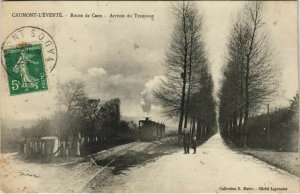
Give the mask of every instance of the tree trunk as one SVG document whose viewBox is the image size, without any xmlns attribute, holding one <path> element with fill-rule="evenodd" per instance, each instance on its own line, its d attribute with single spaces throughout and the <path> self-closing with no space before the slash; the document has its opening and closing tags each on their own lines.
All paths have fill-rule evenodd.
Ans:
<svg viewBox="0 0 300 194">
<path fill-rule="evenodd" d="M 248 146 L 247 145 L 247 132 L 248 134 L 247 130 L 248 118 L 249 110 L 248 112 L 249 103 L 246 102 L 245 111 L 245 115 L 243 128 L 244 136 L 244 140 L 243 144 L 244 142 L 244 147 Z"/>
<path fill-rule="evenodd" d="M 233 140 L 235 144 L 237 141 L 237 111 L 235 111 L 233 117 Z"/>
<path fill-rule="evenodd" d="M 200 136 L 202 137 L 203 135 L 203 131 L 204 125 L 202 123 Z"/>
<path fill-rule="evenodd" d="M 194 135 L 195 131 L 195 122 L 196 124 L 194 117 L 192 120 L 192 134 L 194 137 L 195 133 Z"/>
<path fill-rule="evenodd" d="M 197 139 L 200 138 L 201 128 L 201 124 L 198 118 L 197 123 Z"/>
<path fill-rule="evenodd" d="M 181 98 L 180 113 L 180 117 L 178 129 L 178 140 L 181 140 L 182 128 L 185 109 L 185 101 L 186 83 L 187 65 L 187 46 L 188 48 L 187 41 L 186 23 L 186 11 L 184 7 L 183 10 L 183 21 L 184 39 L 184 56 L 183 73 L 182 77 L 183 81 L 182 92 Z"/>
<path fill-rule="evenodd" d="M 246 147 L 247 143 L 247 132 L 248 134 L 247 128 L 247 124 L 248 120 L 250 103 L 249 94 L 249 83 L 250 65 L 250 57 L 252 53 L 253 49 L 254 42 L 258 23 L 258 11 L 256 7 L 254 18 L 253 25 L 253 31 L 251 35 L 251 40 L 250 44 L 249 51 L 247 54 L 246 61 L 246 68 L 245 87 L 245 115 L 243 129 L 244 127 L 244 147 Z"/>
<path fill-rule="evenodd" d="M 192 54 L 193 44 L 193 35 L 190 35 L 190 45 L 189 60 L 189 64 L 188 81 L 188 89 L 187 98 L 186 102 L 187 101 L 186 105 L 185 120 L 184 126 L 186 129 L 187 125 L 187 122 L 189 113 L 190 99 L 191 84 L 192 68 L 192 59 L 193 55 L 192 57 L 193 52 Z M 191 28 L 190 30 L 192 34 L 193 31 L 193 23 L 191 23 Z"/>
</svg>

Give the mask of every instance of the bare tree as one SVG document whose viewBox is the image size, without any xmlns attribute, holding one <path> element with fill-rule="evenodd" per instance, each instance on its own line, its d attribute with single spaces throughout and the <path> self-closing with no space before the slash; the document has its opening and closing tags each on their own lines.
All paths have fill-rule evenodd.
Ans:
<svg viewBox="0 0 300 194">
<path fill-rule="evenodd" d="M 246 146 L 247 138 L 247 125 L 249 113 L 252 109 L 259 108 L 263 102 L 271 100 L 276 90 L 276 82 L 274 68 L 274 64 L 271 60 L 271 55 L 272 55 L 270 46 L 268 42 L 268 35 L 264 28 L 263 14 L 263 7 L 261 2 L 253 2 L 247 4 L 245 8 L 245 23 L 250 29 L 248 49 L 246 53 L 245 82 L 245 106 L 244 113 L 245 111 L 243 129 L 245 134 L 244 135 L 244 146 Z"/>
<path fill-rule="evenodd" d="M 225 134 L 237 141 L 237 136 L 240 136 L 240 142 L 246 146 L 247 138 L 247 127 L 249 112 L 259 109 L 261 105 L 267 101 L 272 100 L 276 91 L 276 79 L 275 66 L 271 59 L 271 48 L 269 44 L 268 35 L 264 27 L 263 16 L 263 7 L 261 2 L 249 2 L 239 14 L 239 20 L 234 24 L 229 38 L 229 42 L 227 46 L 228 50 L 228 55 L 227 64 L 224 71 L 223 85 L 220 91 L 220 122 L 222 122 L 222 127 L 227 129 L 229 134 Z M 234 108 L 230 108 L 225 104 L 231 104 Z M 239 123 L 237 128 L 237 119 Z"/>
<path fill-rule="evenodd" d="M 80 112 L 81 113 L 84 108 L 83 106 L 85 105 L 88 98 L 86 97 L 85 90 L 85 86 L 84 82 L 72 80 L 64 84 L 59 84 L 58 87 L 58 93 L 56 97 L 61 110 L 60 114 L 62 118 L 65 118 L 62 120 L 58 119 L 57 121 L 60 121 L 62 127 L 65 127 L 62 131 L 65 141 L 68 141 L 69 137 L 73 137 L 72 144 L 73 145 L 75 145 L 75 139 L 79 136 L 80 128 L 79 124 L 80 125 L 82 121 Z M 68 124 L 63 124 L 63 123 L 67 123 Z"/>
<path fill-rule="evenodd" d="M 163 108 L 163 112 L 166 116 L 179 118 L 178 129 L 179 140 L 181 136 L 182 128 L 187 128 L 189 119 L 191 128 L 195 128 L 196 122 L 196 112 L 193 106 L 196 102 L 196 93 L 199 92 L 203 84 L 200 78 L 201 76 L 202 66 L 207 66 L 207 55 L 205 51 L 204 37 L 202 32 L 203 24 L 203 17 L 200 15 L 194 2 L 182 2 L 173 6 L 174 14 L 177 20 L 173 34 L 171 43 L 166 55 L 165 72 L 166 80 L 163 79 L 159 89 L 154 92 L 154 96 L 158 99 Z"/>
<path fill-rule="evenodd" d="M 189 42 L 188 35 L 189 31 L 188 24 L 188 11 L 190 7 L 190 2 L 183 2 L 175 5 L 173 7 L 174 14 L 177 20 L 174 31 L 172 36 L 172 40 L 170 46 L 166 55 L 166 63 L 165 67 L 167 80 L 162 82 L 161 87 L 153 93 L 160 102 L 164 109 L 164 113 L 168 116 L 177 116 L 179 113 L 178 136 L 180 139 L 181 135 L 184 117 L 186 94 L 187 72 Z M 177 104 L 179 97 L 179 105 Z"/>
<path fill-rule="evenodd" d="M 85 86 L 84 82 L 78 81 L 73 81 L 75 80 L 63 84 L 59 84 L 58 87 L 58 92 L 57 97 L 58 103 L 62 108 L 68 112 L 72 111 L 76 111 L 75 110 L 86 98 L 85 90 Z"/>
<path fill-rule="evenodd" d="M 189 31 L 189 35 L 188 66 L 188 74 L 187 72 L 188 80 L 188 86 L 186 102 L 186 108 L 185 115 L 184 128 L 186 128 L 190 112 L 190 98 L 192 90 L 198 85 L 198 78 L 200 75 L 199 69 L 200 69 L 202 65 L 206 62 L 206 54 L 203 41 L 202 26 L 203 28 L 203 18 L 198 12 L 197 8 L 193 5 L 190 9 L 187 16 L 188 20 Z"/>
</svg>

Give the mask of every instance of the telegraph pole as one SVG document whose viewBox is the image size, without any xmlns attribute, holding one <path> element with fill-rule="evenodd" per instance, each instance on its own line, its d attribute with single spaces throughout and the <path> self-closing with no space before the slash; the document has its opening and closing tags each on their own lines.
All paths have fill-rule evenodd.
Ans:
<svg viewBox="0 0 300 194">
<path fill-rule="evenodd" d="M 267 104 L 267 140 L 268 146 L 269 148 L 270 138 L 270 119 L 269 108 L 269 104 Z"/>
</svg>

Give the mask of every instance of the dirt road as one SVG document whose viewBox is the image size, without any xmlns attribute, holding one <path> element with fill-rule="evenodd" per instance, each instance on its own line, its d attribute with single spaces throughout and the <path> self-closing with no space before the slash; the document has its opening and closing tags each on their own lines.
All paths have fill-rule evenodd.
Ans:
<svg viewBox="0 0 300 194">
<path fill-rule="evenodd" d="M 109 183 L 101 187 L 101 190 L 94 190 L 94 192 L 176 192 L 263 192 L 299 192 L 299 178 L 276 168 L 251 156 L 240 153 L 229 148 L 223 141 L 221 137 L 217 134 L 202 145 L 198 147 L 197 154 L 184 155 L 182 150 L 178 151 L 174 154 L 162 156 L 154 162 L 148 164 L 142 167 L 132 167 L 122 174 L 109 179 Z"/>
<path fill-rule="evenodd" d="M 0 170 L 1 180 L 1 190 L 5 192 L 123 192 L 199 192 L 258 192 L 262 191 L 267 192 L 299 192 L 299 178 L 259 160 L 251 156 L 247 155 L 228 147 L 224 142 L 221 137 L 217 134 L 198 147 L 197 154 L 183 154 L 183 149 L 177 145 L 176 137 L 170 137 L 154 142 L 135 142 L 119 146 L 100 152 L 95 155 L 95 159 L 96 165 L 88 161 L 63 164 L 31 163 L 25 162 L 16 155 L 7 155 L 1 156 Z"/>
<path fill-rule="evenodd" d="M 12 154 L 2 154 L 0 158 L 0 191 L 5 192 L 63 192 L 67 193 L 72 192 L 80 192 L 88 190 L 92 191 L 91 184 L 95 178 L 102 179 L 107 175 L 113 176 L 113 174 L 117 174 L 129 166 L 134 165 L 144 164 L 161 155 L 172 153 L 178 147 L 170 144 L 177 144 L 177 141 L 172 140 L 176 138 L 164 138 L 163 140 L 152 142 L 134 142 L 114 147 L 107 150 L 104 150 L 94 155 L 94 162 L 88 159 L 80 158 L 76 158 L 70 159 L 62 158 L 63 162 L 41 163 L 37 161 L 30 161 L 24 160 L 22 156 L 16 153 Z M 168 146 L 162 146 L 163 150 L 157 147 L 168 144 Z"/>
</svg>

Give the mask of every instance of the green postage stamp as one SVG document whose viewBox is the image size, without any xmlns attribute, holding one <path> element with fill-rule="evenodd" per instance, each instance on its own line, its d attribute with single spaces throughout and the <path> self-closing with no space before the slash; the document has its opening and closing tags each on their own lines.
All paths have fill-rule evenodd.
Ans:
<svg viewBox="0 0 300 194">
<path fill-rule="evenodd" d="M 40 44 L 31 44 L 9 48 L 3 49 L 4 57 L 5 64 L 7 73 L 8 83 L 10 95 L 16 95 L 33 92 L 47 90 L 48 88 L 45 67 L 43 56 L 42 45 Z"/>
</svg>

